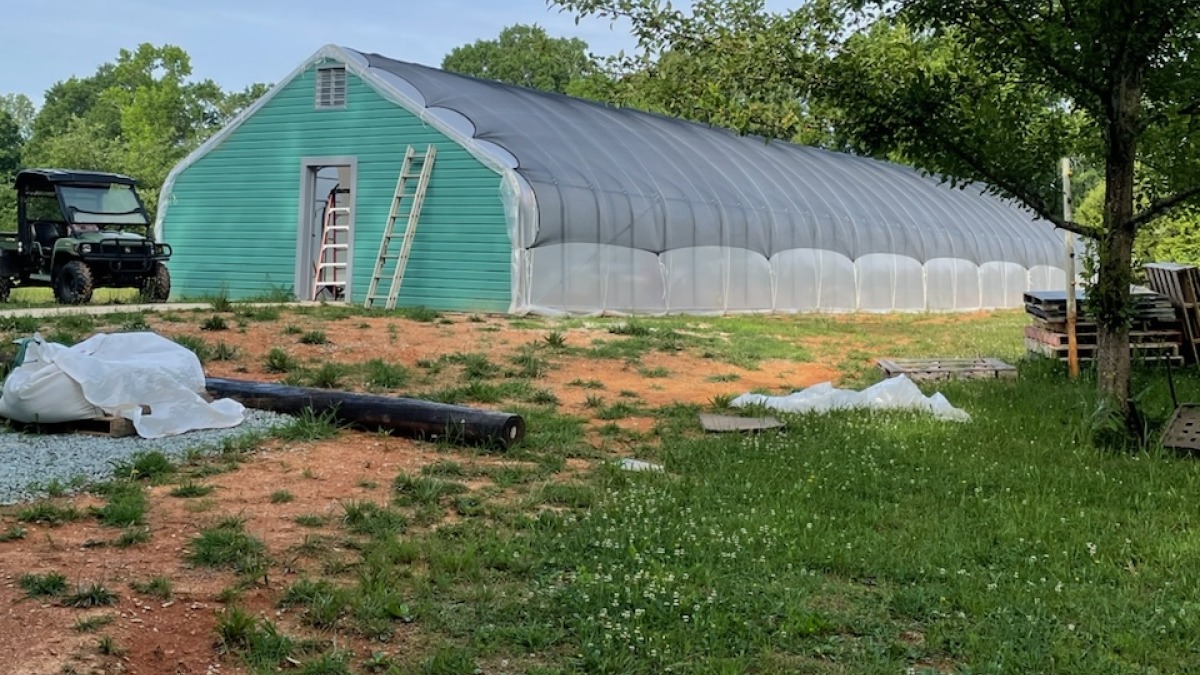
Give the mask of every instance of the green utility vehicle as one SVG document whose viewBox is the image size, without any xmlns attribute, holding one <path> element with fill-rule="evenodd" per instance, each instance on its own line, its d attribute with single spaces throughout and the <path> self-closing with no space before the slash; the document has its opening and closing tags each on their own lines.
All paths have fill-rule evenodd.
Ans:
<svg viewBox="0 0 1200 675">
<path fill-rule="evenodd" d="M 17 233 L 0 233 L 0 302 L 6 302 L 13 287 L 52 286 L 56 301 L 65 304 L 88 304 L 95 288 L 137 288 L 148 302 L 164 302 L 170 294 L 170 275 L 165 263 L 171 256 L 171 246 L 154 241 L 151 221 L 130 177 L 117 174 L 57 169 L 29 169 L 18 172 L 14 184 L 17 194 Z"/>
</svg>

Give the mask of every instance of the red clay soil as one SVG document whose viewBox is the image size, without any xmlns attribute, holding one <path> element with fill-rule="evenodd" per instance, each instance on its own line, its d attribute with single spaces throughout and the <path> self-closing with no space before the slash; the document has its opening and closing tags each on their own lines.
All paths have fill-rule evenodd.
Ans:
<svg viewBox="0 0 1200 675">
<path fill-rule="evenodd" d="M 246 530 L 266 541 L 273 559 L 286 563 L 272 568 L 269 586 L 277 591 L 296 579 L 307 563 L 295 549 L 307 536 L 335 530 L 302 527 L 293 520 L 300 514 L 340 515 L 340 501 L 369 499 L 385 505 L 392 479 L 402 471 L 416 472 L 426 464 L 450 458 L 463 464 L 506 462 L 503 457 L 442 449 L 410 440 L 346 431 L 335 440 L 310 443 L 271 442 L 234 471 L 203 479 L 217 489 L 205 498 L 181 499 L 167 495 L 173 486 L 152 487 L 148 516 L 149 542 L 125 548 L 107 545 L 121 533 L 88 517 L 56 527 L 27 525 L 24 539 L 0 543 L 0 673 L 28 675 L 71 673 L 208 674 L 245 672 L 234 659 L 218 654 L 214 628 L 216 613 L 225 606 L 218 596 L 233 583 L 233 573 L 193 568 L 183 560 L 188 540 L 223 515 L 244 517 Z M 229 331 L 203 331 L 199 325 L 208 313 L 182 314 L 183 322 L 148 317 L 151 329 L 167 336 L 193 335 L 214 344 L 220 339 L 243 350 L 234 361 L 207 361 L 205 368 L 209 376 L 268 381 L 283 377 L 263 370 L 263 357 L 272 347 L 282 346 L 302 361 L 352 363 L 378 358 L 403 364 L 420 374 L 419 361 L 462 352 L 483 352 L 495 363 L 503 363 L 523 345 L 544 339 L 551 329 L 512 328 L 507 318 L 488 317 L 481 321 L 456 316 L 450 324 L 356 317 L 330 321 L 286 315 L 274 322 L 248 322 L 239 333 L 234 315 L 226 313 Z M 585 360 L 559 354 L 550 357 L 556 366 L 537 381 L 558 396 L 561 412 L 589 418 L 595 413 L 584 404 L 589 393 L 603 395 L 611 404 L 622 391 L 636 392 L 642 404 L 653 407 L 678 402 L 706 404 L 718 395 L 734 395 L 758 388 L 779 391 L 835 379 L 839 373 L 825 365 L 782 360 L 765 362 L 752 371 L 685 353 L 650 352 L 635 366 L 616 359 Z M 71 585 L 101 583 L 120 597 L 111 607 L 76 609 L 26 598 L 17 581 L 22 573 L 63 572 Z M 128 584 L 164 575 L 173 581 L 173 597 L 167 601 L 136 592 Z M 278 611 L 265 591 L 249 590 L 239 600 L 240 605 L 276 619 Z M 586 347 L 595 340 L 624 339 L 600 329 L 563 330 L 568 345 Z M 283 328 L 288 324 L 327 333 L 329 344 L 308 346 Z M 78 620 L 109 615 L 113 621 L 87 633 L 75 629 Z M 572 459 L 558 478 L 569 478 L 589 468 L 588 460 Z M 624 427 L 648 432 L 652 419 L 632 418 L 617 421 Z M 100 636 L 112 636 L 117 654 L 100 654 Z M 578 379 L 601 381 L 604 389 L 587 389 L 567 384 Z M 83 509 L 99 502 L 93 497 L 60 500 Z M 294 499 L 272 504 L 271 494 L 286 489 Z M 0 532 L 15 524 L 10 508 L 0 522 Z M 669 375 L 649 378 L 641 372 L 660 367 Z M 713 375 L 737 375 L 737 380 L 711 381 Z M 391 648 L 403 649 L 403 638 Z"/>
</svg>

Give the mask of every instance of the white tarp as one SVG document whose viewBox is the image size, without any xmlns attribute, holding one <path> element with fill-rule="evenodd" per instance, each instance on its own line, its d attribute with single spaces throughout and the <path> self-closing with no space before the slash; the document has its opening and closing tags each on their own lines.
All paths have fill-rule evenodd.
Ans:
<svg viewBox="0 0 1200 675">
<path fill-rule="evenodd" d="M 821 383 L 785 396 L 770 396 L 748 393 L 735 398 L 730 405 L 736 407 L 752 405 L 762 405 L 775 410 L 800 413 L 813 412 L 826 412 L 839 409 L 910 410 L 926 411 L 941 419 L 966 422 L 970 420 L 968 413 L 951 405 L 940 392 L 928 397 L 906 376 L 902 375 L 886 379 L 861 391 L 834 388 L 830 382 Z"/>
<path fill-rule="evenodd" d="M 205 389 L 205 377 L 199 359 L 192 351 L 166 338 L 150 332 L 98 334 L 71 347 L 46 341 L 37 332 L 26 344 L 23 362 L 9 374 L 0 393 L 0 416 L 23 422 L 54 423 L 90 419 L 107 415 L 129 419 L 141 438 L 156 438 L 178 434 L 197 429 L 228 428 L 240 425 L 244 420 L 244 406 L 233 399 L 220 399 L 210 403 L 201 396 Z M 142 405 L 150 408 L 149 414 L 143 414 Z"/>
</svg>

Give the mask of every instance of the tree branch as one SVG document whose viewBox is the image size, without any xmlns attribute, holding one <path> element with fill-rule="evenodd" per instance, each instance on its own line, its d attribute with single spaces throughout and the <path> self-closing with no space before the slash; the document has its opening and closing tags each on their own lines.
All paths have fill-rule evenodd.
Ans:
<svg viewBox="0 0 1200 675">
<path fill-rule="evenodd" d="M 1200 195 L 1200 184 L 1181 191 L 1167 197 L 1156 200 L 1145 209 L 1133 217 L 1129 222 L 1130 227 L 1137 228 L 1141 226 L 1172 208 L 1177 206 L 1191 198 Z"/>
<path fill-rule="evenodd" d="M 988 182 L 1005 191 L 1024 204 L 1042 218 L 1050 222 L 1059 228 L 1078 235 L 1095 238 L 1098 234 L 1094 228 L 1072 221 L 1068 221 L 1052 211 L 1041 198 L 990 170 L 969 153 L 952 142 L 948 142 L 929 125 L 924 132 L 940 140 L 943 147 Z"/>
</svg>

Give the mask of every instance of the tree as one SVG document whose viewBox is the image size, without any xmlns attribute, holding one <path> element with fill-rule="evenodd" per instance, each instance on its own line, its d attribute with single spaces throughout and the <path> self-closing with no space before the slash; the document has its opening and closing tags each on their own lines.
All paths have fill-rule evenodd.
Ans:
<svg viewBox="0 0 1200 675">
<path fill-rule="evenodd" d="M 27 141 L 32 133 L 33 120 L 36 116 L 36 109 L 31 100 L 23 94 L 9 94 L 0 95 L 0 111 L 8 114 L 16 124 L 22 141 Z"/>
<path fill-rule="evenodd" d="M 831 110 L 807 96 L 814 83 L 811 78 L 836 29 L 836 15 L 823 4 L 811 4 L 786 14 L 765 13 L 763 0 L 698 0 L 689 15 L 653 0 L 551 0 L 556 4 L 587 14 L 629 19 L 641 50 L 635 55 L 618 54 L 601 61 L 602 72 L 575 82 L 567 93 L 772 138 L 829 146 L 837 142 L 831 135 Z"/>
<path fill-rule="evenodd" d="M 22 145 L 19 125 L 7 111 L 0 110 L 0 232 L 15 231 L 16 215 L 16 206 L 15 193 L 11 188 L 12 178 L 20 166 Z"/>
<path fill-rule="evenodd" d="M 123 172 L 139 179 L 148 209 L 155 211 L 158 190 L 170 170 L 187 154 L 265 92 L 268 85 L 256 84 L 241 92 L 227 94 L 212 80 L 191 81 L 192 69 L 189 54 L 176 46 L 143 44 L 134 50 L 121 49 L 115 61 L 100 65 L 92 76 L 58 82 L 47 91 L 45 104 L 33 123 L 33 132 L 25 153 L 30 164 Z"/>
<path fill-rule="evenodd" d="M 1122 411 L 1129 411 L 1130 355 L 1128 347 L 1133 244 L 1139 229 L 1200 193 L 1200 173 L 1194 160 L 1197 141 L 1193 122 L 1198 111 L 1200 0 L 815 0 L 785 16 L 803 12 L 834 17 L 838 29 L 823 46 L 811 39 L 778 43 L 778 48 L 794 55 L 795 45 L 819 45 L 788 60 L 796 64 L 787 75 L 809 97 L 835 106 L 837 134 L 861 152 L 898 157 L 954 181 L 981 181 L 1003 196 L 1015 198 L 1058 227 L 1095 239 L 1100 273 L 1089 298 L 1099 324 L 1098 383 L 1101 393 Z M 1099 158 L 1104 166 L 1105 197 L 1102 223 L 1097 229 L 1064 219 L 1054 198 L 1057 155 L 1066 152 Z M 643 49 L 650 52 L 681 38 L 673 31 L 689 19 L 657 0 L 549 0 L 579 13 L 628 18 Z M 1139 160 L 1153 167 L 1161 178 L 1142 205 L 1134 202 L 1134 170 Z M 747 9 L 756 2 L 706 3 Z"/>
<path fill-rule="evenodd" d="M 442 69 L 467 75 L 550 92 L 563 93 L 573 80 L 586 76 L 595 69 L 594 60 L 589 56 L 587 43 L 577 38 L 551 38 L 542 27 L 518 24 L 503 29 L 496 40 L 478 40 L 474 43 L 457 47 L 443 58 Z"/>
</svg>

